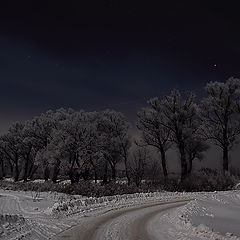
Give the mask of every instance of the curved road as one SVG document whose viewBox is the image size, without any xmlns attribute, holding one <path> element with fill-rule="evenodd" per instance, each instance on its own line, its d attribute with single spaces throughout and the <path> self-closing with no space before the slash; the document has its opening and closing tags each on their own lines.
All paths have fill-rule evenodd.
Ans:
<svg viewBox="0 0 240 240">
<path fill-rule="evenodd" d="M 64 240 L 62 239 L 71 240 L 135 240 L 150 240 L 155 238 L 151 236 L 147 229 L 147 225 L 150 220 L 157 215 L 165 214 L 168 210 L 185 205 L 189 200 L 175 200 L 177 201 L 165 202 L 161 202 L 149 204 L 145 204 L 140 206 L 111 211 L 96 217 L 89 217 L 83 220 L 81 224 L 71 228 L 55 236 L 52 240 Z"/>
</svg>

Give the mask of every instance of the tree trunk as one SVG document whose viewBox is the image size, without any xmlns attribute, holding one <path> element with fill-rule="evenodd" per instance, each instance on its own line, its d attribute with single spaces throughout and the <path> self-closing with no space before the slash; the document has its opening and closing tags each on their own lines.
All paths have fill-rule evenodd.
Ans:
<svg viewBox="0 0 240 240">
<path fill-rule="evenodd" d="M 78 171 L 78 170 L 73 168 L 73 169 L 70 170 L 69 175 L 71 182 L 71 184 L 78 183 L 79 181 L 80 175 Z"/>
<path fill-rule="evenodd" d="M 4 177 L 4 165 L 3 160 L 0 160 L 0 179 L 1 181 Z"/>
<path fill-rule="evenodd" d="M 9 158 L 8 160 L 8 165 L 10 169 L 10 174 L 12 178 L 13 176 L 14 167 L 11 160 Z"/>
<path fill-rule="evenodd" d="M 58 160 L 57 161 L 54 166 L 53 169 L 52 181 L 55 183 L 56 183 L 59 172 L 59 166 L 60 164 Z"/>
<path fill-rule="evenodd" d="M 128 181 L 128 187 L 130 185 L 131 181 L 131 180 L 128 167 L 127 163 L 127 159 L 125 158 L 124 158 L 125 170 L 125 174 Z"/>
<path fill-rule="evenodd" d="M 19 179 L 19 172 L 18 159 L 15 163 L 15 171 L 14 182 L 17 182 Z"/>
<path fill-rule="evenodd" d="M 72 185 L 73 184 L 75 183 L 74 176 L 74 165 L 75 161 L 73 160 L 72 159 L 70 154 L 70 158 L 69 161 L 71 162 L 71 166 L 69 171 L 68 174 Z"/>
<path fill-rule="evenodd" d="M 190 174 L 191 174 L 192 171 L 193 161 L 195 157 L 195 155 L 190 153 L 188 153 L 188 162 L 189 164 L 187 173 Z"/>
<path fill-rule="evenodd" d="M 115 182 L 116 178 L 116 168 L 114 164 L 111 165 L 112 175 L 112 180 L 114 180 Z"/>
<path fill-rule="evenodd" d="M 106 159 L 105 161 L 104 171 L 103 178 L 103 184 L 106 184 L 108 181 L 108 163 Z"/>
<path fill-rule="evenodd" d="M 94 168 L 94 169 L 94 179 L 96 184 L 98 179 L 97 172 L 96 168 Z"/>
<path fill-rule="evenodd" d="M 191 174 L 192 170 L 192 163 L 193 161 L 191 157 L 189 159 L 189 163 L 188 174 Z"/>
<path fill-rule="evenodd" d="M 70 169 L 68 174 L 71 182 L 71 184 L 75 184 L 74 183 L 73 171 L 74 170 Z"/>
<path fill-rule="evenodd" d="M 163 172 L 165 178 L 169 177 L 168 176 L 168 173 L 166 165 L 166 157 L 165 152 L 163 148 L 160 149 L 161 156 L 161 160 Z"/>
<path fill-rule="evenodd" d="M 228 148 L 226 145 L 223 149 L 223 171 L 226 172 L 228 171 Z"/>
<path fill-rule="evenodd" d="M 52 179 L 52 182 L 55 183 L 57 182 L 58 172 L 60 171 L 55 167 L 54 167 Z"/>
<path fill-rule="evenodd" d="M 24 182 L 27 182 L 28 175 L 29 161 L 29 155 L 28 153 L 25 160 L 24 173 L 24 177 L 23 178 Z"/>
<path fill-rule="evenodd" d="M 96 184 L 97 182 L 98 176 L 97 172 L 97 168 L 92 159 L 92 157 L 90 154 L 90 162 L 93 168 L 94 172 L 94 180 Z"/>
<path fill-rule="evenodd" d="M 33 164 L 32 165 L 32 166 L 29 173 L 29 178 L 32 179 L 35 172 L 36 172 L 38 168 L 39 167 Z"/>
<path fill-rule="evenodd" d="M 75 164 L 76 163 L 77 163 L 76 159 L 72 160 L 71 159 L 70 157 L 70 162 L 72 162 L 71 165 L 71 167 L 69 171 L 69 175 L 71 182 L 71 184 L 78 183 L 80 178 L 80 174 L 78 168 L 78 166 L 76 169 Z"/>
<path fill-rule="evenodd" d="M 49 168 L 47 165 L 44 169 L 43 176 L 44 174 L 44 180 L 47 181 L 48 181 L 50 172 L 49 169 Z"/>
<path fill-rule="evenodd" d="M 139 187 L 141 184 L 141 178 L 138 176 L 136 176 L 135 179 L 136 186 Z"/>
<path fill-rule="evenodd" d="M 128 181 L 128 185 L 129 187 L 131 183 L 131 179 L 128 173 L 126 173 L 127 181 Z"/>
<path fill-rule="evenodd" d="M 10 159 L 8 159 L 8 163 L 10 168 L 10 174 L 12 178 L 13 176 L 14 167 Z"/>
<path fill-rule="evenodd" d="M 86 168 L 82 171 L 81 170 L 81 174 L 83 178 L 85 181 L 89 180 L 90 176 L 90 170 L 88 167 Z"/>
<path fill-rule="evenodd" d="M 181 178 L 182 182 L 186 177 L 188 172 L 187 164 L 186 155 L 184 147 L 184 145 L 180 143 L 179 146 L 180 157 L 181 165 Z"/>
</svg>

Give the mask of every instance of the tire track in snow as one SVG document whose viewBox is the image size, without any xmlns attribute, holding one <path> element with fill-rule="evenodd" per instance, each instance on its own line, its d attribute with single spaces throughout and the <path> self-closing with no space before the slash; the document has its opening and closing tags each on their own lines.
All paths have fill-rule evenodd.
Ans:
<svg viewBox="0 0 240 240">
<path fill-rule="evenodd" d="M 40 212 L 36 211 L 28 211 L 21 206 L 20 196 L 19 198 L 19 196 L 5 193 L 1 193 L 1 196 L 8 198 L 10 198 L 5 200 L 3 206 L 1 207 L 3 212 L 3 208 L 4 210 L 4 212 L 11 213 L 20 214 L 24 214 L 22 213 L 29 215 L 39 215 Z"/>
<path fill-rule="evenodd" d="M 164 212 L 172 208 L 176 208 L 185 204 L 192 199 L 186 199 L 182 200 L 178 200 L 174 201 L 162 202 L 147 204 L 142 205 L 112 212 L 112 211 L 94 218 L 92 217 L 84 221 L 79 225 L 71 228 L 63 232 L 52 238 L 52 240 L 58 240 L 62 239 L 73 240 L 97 240 L 108 239 L 106 240 L 115 239 L 113 240 L 121 239 L 128 240 L 126 239 L 136 240 L 137 239 L 148 240 L 149 238 L 146 227 L 146 223 L 153 217 L 161 212 Z"/>
<path fill-rule="evenodd" d="M 53 225 L 49 225 L 49 222 L 50 218 L 41 212 L 39 211 L 33 210 L 35 211 L 28 210 L 22 206 L 21 202 L 24 200 L 32 200 L 31 196 L 24 196 L 21 194 L 17 194 L 15 195 L 7 193 L 1 193 L 0 196 L 1 196 L 0 209 L 0 214 L 16 215 L 23 216 L 26 222 L 21 232 L 21 236 L 28 236 L 30 233 L 33 238 L 30 239 L 49 239 L 49 232 L 52 232 L 52 228 L 59 228 L 54 232 L 57 232 L 62 229 L 56 226 L 57 224 Z M 9 238 L 10 239 L 18 239 L 19 237 L 18 235 L 17 237 Z"/>
</svg>

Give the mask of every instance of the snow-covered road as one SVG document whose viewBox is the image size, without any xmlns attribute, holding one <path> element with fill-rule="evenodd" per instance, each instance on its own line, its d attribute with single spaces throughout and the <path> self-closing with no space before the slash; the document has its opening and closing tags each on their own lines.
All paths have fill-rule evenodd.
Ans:
<svg viewBox="0 0 240 240">
<path fill-rule="evenodd" d="M 0 240 L 22 240 L 73 239 L 96 240 L 127 239 L 182 240 L 240 240 L 240 191 L 212 192 L 195 192 L 191 193 L 181 192 L 169 192 L 139 193 L 110 196 L 105 196 L 97 198 L 93 197 L 86 197 L 78 195 L 70 195 L 53 192 L 41 192 L 36 199 L 35 192 L 28 192 L 5 190 L 0 190 Z"/>
<path fill-rule="evenodd" d="M 150 220 L 156 216 L 160 217 L 167 212 L 175 208 L 185 205 L 189 200 L 180 200 L 176 201 L 168 202 L 164 202 L 149 204 L 145 204 L 141 206 L 127 208 L 120 210 L 114 211 L 110 211 L 104 214 L 97 217 L 89 217 L 79 225 L 74 227 L 67 230 L 54 237 L 53 240 L 65 239 L 72 240 L 102 240 L 106 239 L 111 240 L 141 240 L 160 239 L 159 235 L 155 237 L 153 233 L 148 231 L 149 230 L 148 225 Z M 165 239 L 164 237 L 161 239 Z"/>
</svg>

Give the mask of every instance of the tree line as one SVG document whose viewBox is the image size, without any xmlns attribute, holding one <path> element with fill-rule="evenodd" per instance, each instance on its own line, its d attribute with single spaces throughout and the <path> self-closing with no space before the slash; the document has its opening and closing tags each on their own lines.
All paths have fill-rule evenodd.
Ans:
<svg viewBox="0 0 240 240">
<path fill-rule="evenodd" d="M 205 87 L 205 97 L 197 103 L 195 96 L 192 92 L 183 94 L 174 88 L 169 95 L 161 99 L 153 98 L 148 101 L 148 105 L 137 113 L 137 121 L 136 126 L 140 136 L 137 140 L 130 131 L 132 127 L 122 113 L 112 110 L 89 112 L 62 108 L 55 111 L 49 111 L 23 123 L 18 122 L 11 125 L 7 133 L 0 136 L 0 179 L 9 173 L 15 181 L 31 179 L 38 171 L 43 179 L 56 182 L 60 175 L 68 176 L 72 183 L 77 183 L 80 178 L 86 179 L 93 178 L 96 182 L 101 179 L 103 183 L 116 179 L 117 164 L 121 163 L 124 167 L 124 173 L 129 185 L 132 181 L 139 185 L 146 171 L 146 166 L 150 160 L 149 148 L 158 150 L 160 160 L 158 163 L 161 167 L 164 178 L 167 179 L 169 174 L 167 166 L 171 159 L 167 159 L 166 154 L 171 149 L 177 149 L 181 168 L 181 181 L 191 174 L 194 160 L 203 158 L 203 153 L 209 149 L 209 144 L 217 145 L 222 151 L 222 169 L 225 174 L 229 169 L 229 153 L 238 142 L 238 136 L 240 132 L 240 79 L 231 78 L 224 82 L 209 82 Z M 152 174 L 155 169 L 152 167 Z"/>
</svg>

